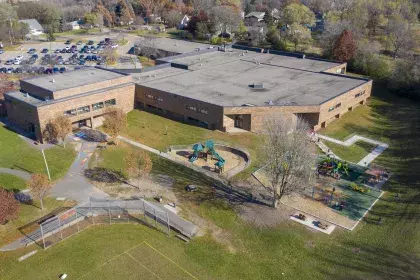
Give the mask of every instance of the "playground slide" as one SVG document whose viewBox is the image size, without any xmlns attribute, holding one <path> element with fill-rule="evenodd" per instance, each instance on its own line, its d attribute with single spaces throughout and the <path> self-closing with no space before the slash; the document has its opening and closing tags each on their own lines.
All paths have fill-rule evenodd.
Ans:
<svg viewBox="0 0 420 280">
<path fill-rule="evenodd" d="M 197 156 L 196 155 L 192 155 L 189 160 L 189 162 L 195 162 L 193 161 L 197 160 Z"/>
</svg>

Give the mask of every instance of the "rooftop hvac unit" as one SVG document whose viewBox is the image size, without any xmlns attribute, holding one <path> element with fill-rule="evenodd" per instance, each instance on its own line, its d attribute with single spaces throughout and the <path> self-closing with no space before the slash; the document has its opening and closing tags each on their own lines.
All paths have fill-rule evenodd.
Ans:
<svg viewBox="0 0 420 280">
<path fill-rule="evenodd" d="M 253 83 L 253 88 L 256 89 L 264 89 L 264 87 L 263 83 Z"/>
</svg>

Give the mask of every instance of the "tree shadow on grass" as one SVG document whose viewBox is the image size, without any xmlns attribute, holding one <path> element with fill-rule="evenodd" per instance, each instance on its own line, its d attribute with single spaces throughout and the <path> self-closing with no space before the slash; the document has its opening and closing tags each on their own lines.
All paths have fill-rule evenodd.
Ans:
<svg viewBox="0 0 420 280">
<path fill-rule="evenodd" d="M 416 256 L 408 254 L 400 253 L 380 247 L 352 242 L 342 242 L 339 247 L 335 247 L 331 249 L 330 253 L 325 254 L 325 252 L 313 251 L 313 257 L 327 264 L 320 269 L 327 279 L 414 279 L 420 279 L 420 259 Z M 346 276 L 343 276 L 343 271 L 346 271 Z"/>
<path fill-rule="evenodd" d="M 95 167 L 93 168 L 87 169 L 84 171 L 84 175 L 86 178 L 95 182 L 112 184 L 119 183 L 126 183 L 126 178 L 124 174 L 122 172 L 100 167 Z"/>
</svg>

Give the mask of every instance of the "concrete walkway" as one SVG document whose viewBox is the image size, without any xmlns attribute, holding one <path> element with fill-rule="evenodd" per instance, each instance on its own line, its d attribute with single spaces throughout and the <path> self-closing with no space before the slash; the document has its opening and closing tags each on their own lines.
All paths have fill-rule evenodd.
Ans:
<svg viewBox="0 0 420 280">
<path fill-rule="evenodd" d="M 19 170 L 7 168 L 0 168 L 0 173 L 4 173 L 16 176 L 17 177 L 19 177 L 26 181 L 30 179 L 31 175 L 29 172 L 27 172 Z"/>
<path fill-rule="evenodd" d="M 106 193 L 98 189 L 87 180 L 84 175 L 84 171 L 88 166 L 88 162 L 90 157 L 95 150 L 98 143 L 93 142 L 89 142 L 82 140 L 82 146 L 76 158 L 65 177 L 58 182 L 53 188 L 50 195 L 55 197 L 59 197 L 68 198 L 76 201 L 80 203 L 87 200 L 91 197 L 100 198 L 107 198 L 108 196 Z"/>
<path fill-rule="evenodd" d="M 354 144 L 359 141 L 363 141 L 377 146 L 365 157 L 356 164 L 363 166 L 367 166 L 383 152 L 389 147 L 389 145 L 385 143 L 381 142 L 362 136 L 358 135 L 354 135 L 344 141 L 339 140 L 334 138 L 318 134 L 316 134 L 317 137 L 324 140 L 338 144 L 343 146 L 348 147 Z"/>
</svg>

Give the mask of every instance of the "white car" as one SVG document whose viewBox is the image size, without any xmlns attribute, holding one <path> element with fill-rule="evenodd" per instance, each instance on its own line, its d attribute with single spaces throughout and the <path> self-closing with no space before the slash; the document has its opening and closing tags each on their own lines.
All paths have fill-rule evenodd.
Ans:
<svg viewBox="0 0 420 280">
<path fill-rule="evenodd" d="M 21 60 L 15 59 L 13 63 L 14 65 L 18 65 L 21 64 Z"/>
<path fill-rule="evenodd" d="M 15 59 L 15 60 L 19 60 L 19 61 L 23 59 L 23 56 L 22 55 L 18 55 Z"/>
<path fill-rule="evenodd" d="M 71 48 L 68 46 L 66 46 L 65 49 L 68 50 Z"/>
<path fill-rule="evenodd" d="M 111 47 L 112 49 L 117 48 L 120 46 L 117 44 L 113 44 Z"/>
</svg>

